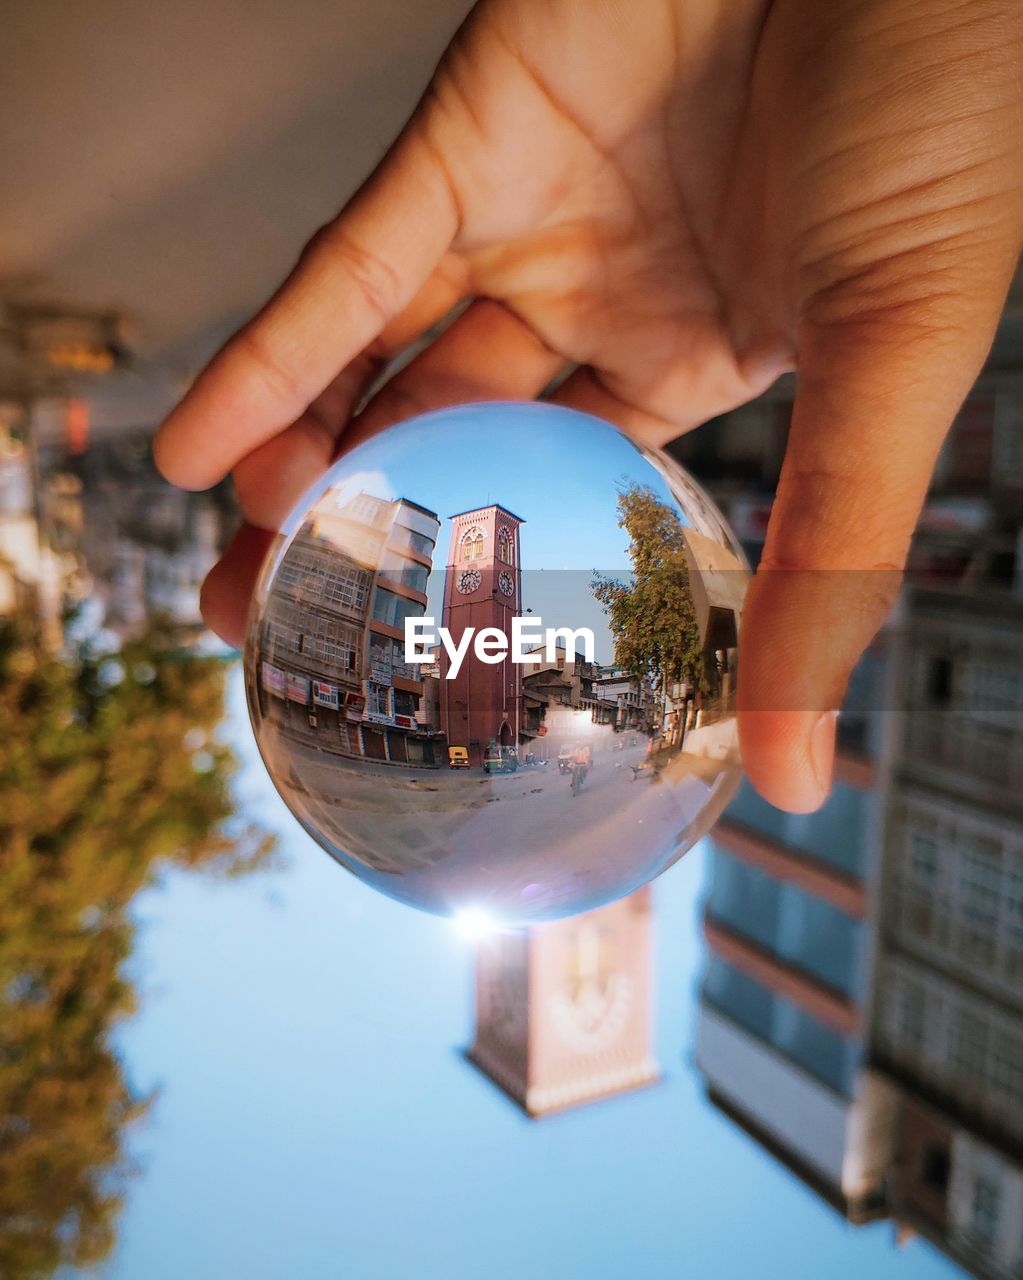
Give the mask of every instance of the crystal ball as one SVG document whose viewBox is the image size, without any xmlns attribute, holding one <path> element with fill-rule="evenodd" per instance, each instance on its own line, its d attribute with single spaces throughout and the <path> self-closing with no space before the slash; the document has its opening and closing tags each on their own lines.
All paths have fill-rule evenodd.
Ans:
<svg viewBox="0 0 1023 1280">
<path fill-rule="evenodd" d="M 260 752 L 274 784 L 302 827 L 342 866 L 382 893 L 423 910 L 518 927 L 593 909 L 637 889 L 667 868 L 709 830 L 741 779 L 734 710 L 737 644 L 748 570 L 742 551 L 716 506 L 665 452 L 638 446 L 606 422 L 568 408 L 536 403 L 488 403 L 433 412 L 382 431 L 342 456 L 289 517 L 267 556 L 255 594 L 244 657 L 248 704 Z"/>
</svg>

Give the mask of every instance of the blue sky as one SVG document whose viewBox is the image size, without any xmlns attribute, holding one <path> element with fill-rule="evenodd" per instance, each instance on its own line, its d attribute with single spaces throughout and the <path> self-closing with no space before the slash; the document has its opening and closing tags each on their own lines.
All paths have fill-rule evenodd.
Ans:
<svg viewBox="0 0 1023 1280">
<path fill-rule="evenodd" d="M 429 586 L 428 612 L 439 621 L 452 515 L 495 501 L 525 521 L 520 533 L 524 605 L 547 626 L 589 627 L 595 634 L 597 662 L 611 663 L 614 651 L 603 608 L 593 599 L 591 584 L 594 569 L 619 577 L 629 572 L 628 535 L 617 525 L 618 484 L 631 481 L 650 485 L 664 501 L 677 506 L 662 477 L 634 446 L 605 422 L 571 410 L 542 404 L 506 403 L 460 407 L 400 426 L 360 446 L 340 462 L 330 481 L 353 490 L 363 488 L 383 498 L 406 497 L 436 512 L 442 521 Z M 320 495 L 322 483 L 306 503 Z"/>
<path fill-rule="evenodd" d="M 509 403 L 471 406 L 440 412 L 383 433 L 346 455 L 331 478 L 334 483 L 357 474 L 377 486 L 377 496 L 407 497 L 436 512 L 442 520 L 435 565 L 445 565 L 450 527 L 448 516 L 497 502 L 526 522 L 521 533 L 523 569 L 622 569 L 628 566 L 628 537 L 617 527 L 616 484 L 623 478 L 649 484 L 665 501 L 673 501 L 662 477 L 627 440 L 607 424 L 584 414 L 550 405 Z"/>
<path fill-rule="evenodd" d="M 144 1173 L 129 1191 L 117 1255 L 99 1274 L 114 1280 L 306 1280 L 593 1280 L 828 1276 L 828 1280 L 936 1280 L 961 1274 L 921 1241 L 897 1252 L 889 1226 L 851 1229 L 706 1102 L 689 1060 L 702 953 L 697 921 L 706 854 L 700 845 L 657 883 L 657 1044 L 666 1082 L 649 1090 L 541 1122 L 530 1122 L 458 1056 L 472 1033 L 471 947 L 449 925 L 380 897 L 343 872 L 299 830 L 268 783 L 248 730 L 238 666 L 231 674 L 229 734 L 245 760 L 237 789 L 243 813 L 281 832 L 286 867 L 227 883 L 179 872 L 138 900 L 142 939 L 132 967 L 141 991 L 142 1010 L 118 1035 L 136 1085 L 161 1088 L 152 1116 L 133 1136 Z"/>
</svg>

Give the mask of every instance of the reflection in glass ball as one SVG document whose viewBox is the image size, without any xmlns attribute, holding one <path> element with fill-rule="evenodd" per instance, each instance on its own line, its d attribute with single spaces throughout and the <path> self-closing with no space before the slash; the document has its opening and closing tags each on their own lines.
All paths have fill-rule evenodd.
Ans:
<svg viewBox="0 0 1023 1280">
<path fill-rule="evenodd" d="M 734 715 L 737 636 L 748 572 L 741 552 L 715 507 L 666 454 L 638 448 L 605 422 L 555 405 L 505 403 L 462 407 L 426 415 L 381 433 L 341 458 L 292 515 L 267 559 L 254 601 L 245 658 L 248 701 L 258 744 L 273 781 L 302 826 L 341 864 L 383 893 L 423 909 L 511 925 L 535 922 L 595 908 L 636 889 L 669 866 L 707 831 L 734 792 L 740 776 Z"/>
</svg>

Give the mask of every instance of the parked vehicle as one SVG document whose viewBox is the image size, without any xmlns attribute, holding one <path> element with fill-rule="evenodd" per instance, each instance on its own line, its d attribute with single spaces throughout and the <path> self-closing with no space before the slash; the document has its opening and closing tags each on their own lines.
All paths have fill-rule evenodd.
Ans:
<svg viewBox="0 0 1023 1280">
<path fill-rule="evenodd" d="M 513 747 L 501 746 L 492 742 L 487 747 L 484 754 L 483 763 L 484 771 L 489 774 L 515 772 L 518 767 L 517 753 Z"/>
<path fill-rule="evenodd" d="M 448 749 L 448 755 L 449 767 L 454 768 L 468 768 L 470 764 L 468 752 L 467 748 L 463 746 L 450 746 Z"/>
</svg>

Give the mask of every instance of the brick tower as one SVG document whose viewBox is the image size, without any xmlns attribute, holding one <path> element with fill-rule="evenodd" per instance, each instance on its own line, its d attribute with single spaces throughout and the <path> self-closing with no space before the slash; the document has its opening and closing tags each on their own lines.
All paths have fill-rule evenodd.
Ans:
<svg viewBox="0 0 1023 1280">
<path fill-rule="evenodd" d="M 604 908 L 518 934 L 498 934 L 482 940 L 478 947 L 476 975 L 477 1021 L 475 1038 L 467 1058 L 533 1117 L 561 1110 L 651 1084 L 660 1074 L 652 1050 L 652 913 L 649 887 Z"/>
<path fill-rule="evenodd" d="M 524 521 L 499 505 L 495 504 L 451 516 L 452 527 L 445 580 L 442 622 L 456 644 L 466 628 L 495 628 L 510 638 L 512 618 L 521 612 L 521 579 L 519 530 Z M 518 746 L 521 723 L 521 669 L 507 658 L 496 664 L 481 663 L 469 652 L 454 680 L 447 680 L 448 658 L 442 648 L 440 661 L 442 726 L 449 746 L 467 746 L 472 765 L 481 763 L 484 750 L 491 739 L 504 746 Z"/>
</svg>

